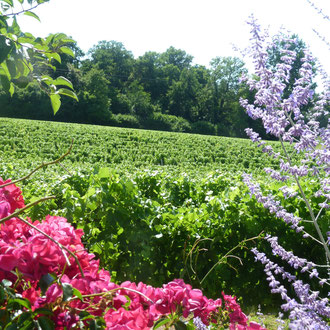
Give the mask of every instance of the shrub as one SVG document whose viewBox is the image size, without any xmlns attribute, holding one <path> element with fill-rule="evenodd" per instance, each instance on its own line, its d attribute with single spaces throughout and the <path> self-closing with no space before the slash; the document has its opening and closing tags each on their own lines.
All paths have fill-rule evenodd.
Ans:
<svg viewBox="0 0 330 330">
<path fill-rule="evenodd" d="M 180 132 L 191 132 L 191 125 L 186 119 L 172 115 L 163 114 L 159 112 L 156 112 L 151 115 L 146 121 L 144 125 L 144 128 L 150 129 L 167 131 Z"/>
<path fill-rule="evenodd" d="M 116 126 L 118 127 L 137 128 L 141 128 L 141 125 L 138 118 L 136 116 L 127 114 L 113 114 L 111 117 L 110 121 L 110 125 Z"/>
<path fill-rule="evenodd" d="M 195 133 L 207 135 L 216 135 L 216 127 L 212 123 L 205 121 L 198 121 L 192 124 L 192 132 Z"/>
</svg>

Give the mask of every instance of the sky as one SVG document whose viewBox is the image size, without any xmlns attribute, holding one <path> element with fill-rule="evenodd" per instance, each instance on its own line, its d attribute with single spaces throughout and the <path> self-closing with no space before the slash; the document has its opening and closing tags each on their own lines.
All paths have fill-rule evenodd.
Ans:
<svg viewBox="0 0 330 330">
<path fill-rule="evenodd" d="M 19 19 L 19 23 L 22 29 L 36 36 L 44 37 L 50 33 L 63 32 L 75 39 L 82 50 L 86 52 L 99 41 L 104 40 L 122 42 L 126 49 L 132 52 L 135 58 L 149 51 L 163 52 L 171 46 L 185 51 L 194 57 L 194 64 L 198 64 L 208 66 L 212 58 L 219 56 L 240 56 L 233 49 L 233 45 L 242 48 L 249 46 L 249 28 L 246 22 L 252 12 L 262 26 L 269 29 L 273 35 L 282 27 L 296 34 L 310 46 L 314 55 L 320 60 L 326 70 L 330 75 L 330 50 L 312 30 L 315 29 L 330 41 L 330 22 L 322 18 L 305 0 L 153 0 L 51 0 L 35 9 L 35 13 L 39 15 L 41 23 L 30 17 L 24 16 Z M 316 5 L 323 9 L 324 13 L 330 15 L 330 0 L 313 0 Z"/>
</svg>

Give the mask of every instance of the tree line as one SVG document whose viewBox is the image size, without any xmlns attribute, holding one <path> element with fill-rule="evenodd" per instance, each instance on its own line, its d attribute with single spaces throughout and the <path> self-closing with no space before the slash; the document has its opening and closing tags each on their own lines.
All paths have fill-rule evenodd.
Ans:
<svg viewBox="0 0 330 330">
<path fill-rule="evenodd" d="M 137 59 L 121 42 L 111 41 L 101 41 L 93 47 L 85 55 L 75 43 L 70 46 L 76 58 L 62 53 L 61 62 L 53 60 L 52 67 L 40 66 L 33 69 L 53 77 L 64 76 L 73 83 L 79 102 L 68 98 L 63 98 L 61 108 L 54 116 L 51 110 L 48 97 L 40 89 L 38 84 L 31 82 L 26 88 L 18 89 L 12 97 L 0 88 L 0 116 L 33 119 L 46 120 L 138 128 L 238 137 L 245 137 L 244 129 L 249 126 L 264 135 L 261 124 L 250 119 L 238 102 L 241 97 L 252 100 L 254 95 L 240 80 L 241 75 L 248 73 L 244 62 L 236 57 L 217 57 L 211 60 L 209 68 L 193 64 L 193 57 L 182 50 L 171 47 L 162 53 L 148 51 Z M 278 54 L 274 50 L 272 67 L 278 60 Z"/>
</svg>

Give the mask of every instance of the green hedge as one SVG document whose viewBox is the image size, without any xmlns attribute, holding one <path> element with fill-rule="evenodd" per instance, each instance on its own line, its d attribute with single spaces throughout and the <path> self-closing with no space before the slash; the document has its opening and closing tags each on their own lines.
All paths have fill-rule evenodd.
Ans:
<svg viewBox="0 0 330 330">
<path fill-rule="evenodd" d="M 176 132 L 191 132 L 191 125 L 186 119 L 172 115 L 163 114 L 159 112 L 156 112 L 146 119 L 144 123 L 144 128 L 158 130 Z"/>
</svg>

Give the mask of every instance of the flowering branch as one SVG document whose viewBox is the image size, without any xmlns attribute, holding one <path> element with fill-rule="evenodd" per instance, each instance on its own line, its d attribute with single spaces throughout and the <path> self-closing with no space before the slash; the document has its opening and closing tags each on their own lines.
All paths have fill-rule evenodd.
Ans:
<svg viewBox="0 0 330 330">
<path fill-rule="evenodd" d="M 46 237 L 58 246 L 61 250 L 61 251 L 65 258 L 66 262 L 69 265 L 67 266 L 71 266 L 71 264 L 65 252 L 66 251 L 74 258 L 77 264 L 80 271 L 82 277 L 84 278 L 85 276 L 83 270 L 79 261 L 76 255 L 70 250 L 54 239 L 43 231 L 38 228 L 24 219 L 20 217 L 16 217 L 20 220 L 43 235 Z"/>
<path fill-rule="evenodd" d="M 310 5 L 310 6 L 314 8 L 318 13 L 319 14 L 323 17 L 323 19 L 330 21 L 330 19 L 329 15 L 325 14 L 322 9 L 318 8 L 315 4 L 315 3 L 310 0 L 306 0 Z"/>
<path fill-rule="evenodd" d="M 317 222 L 317 217 L 315 217 L 314 213 L 310 204 L 306 196 L 298 178 L 296 174 L 293 174 L 293 177 L 298 187 L 302 197 L 308 209 L 315 228 L 326 252 L 326 256 L 328 261 L 330 261 L 330 251 L 321 231 L 319 226 Z M 283 142 L 282 138 L 280 138 L 280 141 L 283 149 L 285 153 L 287 159 L 290 165 L 291 168 L 293 166 L 292 165 L 290 157 L 289 157 Z"/>
<path fill-rule="evenodd" d="M 276 155 L 280 162 L 280 170 L 265 169 L 272 179 L 282 182 L 286 182 L 292 177 L 311 218 L 305 221 L 293 213 L 288 212 L 272 194 L 264 196 L 258 183 L 251 182 L 251 175 L 243 174 L 243 180 L 250 190 L 250 196 L 254 195 L 258 202 L 262 203 L 269 211 L 285 221 L 291 228 L 303 233 L 303 238 L 309 237 L 321 244 L 325 252 L 326 265 L 320 266 L 301 258 L 295 256 L 292 252 L 288 252 L 278 244 L 277 237 L 266 236 L 266 240 L 270 243 L 273 253 L 295 269 L 301 268 L 301 273 L 305 272 L 309 273 L 309 278 L 318 278 L 320 286 L 329 285 L 329 280 L 320 278 L 316 267 L 323 267 L 330 272 L 329 231 L 326 242 L 318 222 L 323 210 L 330 207 L 329 153 L 330 143 L 329 120 L 327 127 L 321 127 L 318 117 L 327 113 L 325 107 L 329 101 L 329 82 L 327 76 L 322 72 L 324 91 L 314 104 L 314 108 L 306 115 L 302 110 L 310 106 L 310 102 L 315 100 L 313 88 L 313 66 L 316 61 L 312 56 L 307 48 L 303 49 L 303 55 L 297 63 L 298 54 L 295 50 L 295 40 L 281 35 L 272 43 L 267 45 L 256 21 L 252 16 L 250 21 L 253 47 L 250 51 L 254 61 L 257 79 L 244 77 L 251 90 L 256 91 L 254 104 L 242 99 L 239 101 L 252 119 L 261 119 L 266 132 L 278 138 L 282 147 L 282 155 Z M 265 271 L 272 293 L 279 293 L 286 302 L 282 307 L 285 311 L 291 311 L 290 318 L 293 322 L 291 327 L 300 328 L 327 328 L 324 318 L 330 318 L 329 298 L 319 298 L 319 292 L 312 292 L 309 285 L 298 280 L 297 276 L 289 273 L 270 260 L 256 249 L 251 249 L 258 261 L 265 265 Z M 317 205 L 321 208 L 317 212 L 313 209 L 312 204 L 303 188 L 301 178 L 314 175 L 320 185 L 320 189 L 313 196 L 317 198 L 324 197 L 324 202 Z M 300 303 L 289 297 L 285 288 L 280 282 L 276 280 L 274 274 L 278 274 L 291 282 Z M 284 142 L 290 143 L 295 151 L 305 156 L 298 165 L 295 164 Z M 271 65 L 267 52 L 275 47 L 279 50 L 280 58 L 276 65 Z M 265 144 L 257 133 L 247 128 L 246 133 L 259 147 Z M 317 233 L 318 240 L 310 234 L 301 226 L 302 222 L 311 222 Z M 296 189 L 291 189 L 283 185 L 280 190 L 283 194 L 284 198 L 297 196 Z M 292 79 L 292 70 L 294 64 L 300 65 L 294 83 L 288 85 Z M 275 157 L 271 146 L 266 146 L 261 150 L 269 155 Z M 307 0 L 324 18 L 329 19 L 323 12 L 316 7 L 311 0 Z"/>
<path fill-rule="evenodd" d="M 120 290 L 125 290 L 136 293 L 140 295 L 153 304 L 155 303 L 148 297 L 144 294 L 134 289 L 129 288 L 125 287 L 119 287 L 105 292 L 95 293 L 96 294 L 81 295 L 80 297 L 76 296 L 71 298 L 70 301 L 77 299 L 86 298 L 101 297 L 105 297 L 112 294 L 113 293 Z"/>
</svg>

